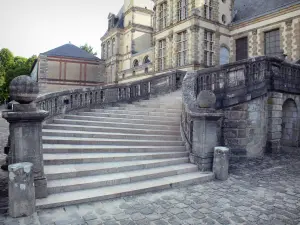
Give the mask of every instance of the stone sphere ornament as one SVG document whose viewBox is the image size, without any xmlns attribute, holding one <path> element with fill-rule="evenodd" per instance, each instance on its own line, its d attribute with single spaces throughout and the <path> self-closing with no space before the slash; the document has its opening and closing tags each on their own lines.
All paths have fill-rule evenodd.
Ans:
<svg viewBox="0 0 300 225">
<path fill-rule="evenodd" d="M 38 83 L 29 76 L 25 75 L 22 75 L 17 77 L 12 80 L 9 87 L 10 95 L 11 99 L 16 101 L 21 104 L 28 104 L 34 101 L 37 97 L 39 93 L 39 90 Z"/>
<path fill-rule="evenodd" d="M 201 91 L 197 97 L 197 102 L 199 107 L 202 108 L 215 108 L 216 101 L 216 97 L 214 93 L 212 91 L 204 90 L 202 91 Z"/>
</svg>

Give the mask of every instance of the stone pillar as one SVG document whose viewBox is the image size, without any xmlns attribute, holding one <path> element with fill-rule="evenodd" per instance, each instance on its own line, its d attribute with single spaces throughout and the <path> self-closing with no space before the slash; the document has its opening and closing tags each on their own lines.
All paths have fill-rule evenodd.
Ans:
<svg viewBox="0 0 300 225">
<path fill-rule="evenodd" d="M 34 183 L 33 168 L 33 164 L 25 162 L 23 163 L 13 164 L 8 167 L 9 173 L 9 215 L 14 218 L 32 215 L 35 211 L 35 194 Z"/>
<path fill-rule="evenodd" d="M 33 102 L 36 98 L 38 94 L 38 84 L 28 76 L 24 75 L 16 78 L 10 83 L 10 94 L 11 98 L 18 102 L 14 107 L 13 111 L 7 111 L 3 112 L 2 117 L 10 123 L 9 130 L 10 128 L 10 139 L 11 143 L 9 155 L 9 164 L 28 162 L 33 163 L 33 168 L 35 187 L 35 194 L 37 198 L 43 198 L 47 197 L 47 181 L 44 173 L 44 169 L 42 149 L 42 123 L 49 114 L 49 112 L 42 110 L 38 110 L 36 106 Z"/>
<path fill-rule="evenodd" d="M 215 111 L 214 106 L 216 101 L 216 97 L 212 92 L 208 91 L 201 91 L 197 99 L 198 103 L 200 107 L 198 112 L 191 115 L 193 122 L 193 130 L 192 151 L 190 154 L 190 161 L 198 166 L 201 171 L 211 171 L 213 166 L 214 147 L 218 146 L 220 143 L 219 134 L 220 134 L 219 130 L 218 121 L 222 118 L 223 114 Z"/>
<path fill-rule="evenodd" d="M 229 163 L 229 149 L 225 147 L 215 147 L 214 150 L 214 157 L 213 168 L 213 172 L 215 175 L 215 177 L 216 179 L 224 181 L 228 179 Z"/>
</svg>

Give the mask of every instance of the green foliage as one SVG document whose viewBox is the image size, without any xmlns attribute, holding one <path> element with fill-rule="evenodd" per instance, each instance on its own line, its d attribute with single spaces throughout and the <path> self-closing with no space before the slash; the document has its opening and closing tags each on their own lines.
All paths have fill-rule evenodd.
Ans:
<svg viewBox="0 0 300 225">
<path fill-rule="evenodd" d="M 28 59 L 23 57 L 18 56 L 14 57 L 14 56 L 10 50 L 4 48 L 0 50 L 0 103 L 1 103 L 6 99 L 7 99 L 9 95 L 9 91 L 8 88 L 11 81 L 16 77 L 20 75 L 29 75 L 31 70 L 31 68 L 37 56 L 34 55 Z"/>
<path fill-rule="evenodd" d="M 94 52 L 93 47 L 92 47 L 86 43 L 85 45 L 80 46 L 80 48 L 91 54 L 93 54 L 95 57 L 97 54 L 97 52 Z"/>
</svg>

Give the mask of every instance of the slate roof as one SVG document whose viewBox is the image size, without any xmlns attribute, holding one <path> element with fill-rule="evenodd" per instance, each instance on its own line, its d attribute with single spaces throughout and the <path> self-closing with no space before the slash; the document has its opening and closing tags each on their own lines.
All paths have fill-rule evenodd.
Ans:
<svg viewBox="0 0 300 225">
<path fill-rule="evenodd" d="M 40 54 L 44 55 L 49 56 L 63 57 L 79 59 L 84 59 L 93 61 L 97 61 L 101 60 L 97 57 L 74 45 L 69 43 L 70 44 L 66 44 L 51 50 Z"/>
<path fill-rule="evenodd" d="M 235 0 L 235 6 L 234 6 L 236 14 L 233 20 L 233 23 L 237 23 L 257 17 L 280 9 L 291 5 L 299 4 L 300 0 Z"/>
</svg>

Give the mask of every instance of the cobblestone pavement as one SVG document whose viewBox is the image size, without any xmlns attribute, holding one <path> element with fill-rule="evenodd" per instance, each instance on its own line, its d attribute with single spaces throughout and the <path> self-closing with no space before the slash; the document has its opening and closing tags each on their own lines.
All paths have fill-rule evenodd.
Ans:
<svg viewBox="0 0 300 225">
<path fill-rule="evenodd" d="M 0 224 L 17 225 L 66 225 L 70 224 L 75 225 L 140 225 L 149 224 L 153 225 L 208 224 L 254 224 L 271 225 L 291 224 L 300 225 L 300 156 L 267 156 L 262 160 L 251 160 L 232 164 L 230 169 L 231 175 L 227 181 L 223 182 L 215 181 L 199 185 L 173 189 L 152 193 L 142 194 L 138 196 L 126 197 L 114 200 L 84 204 L 47 210 L 42 210 L 31 217 L 19 219 L 15 219 L 0 217 Z"/>
</svg>

